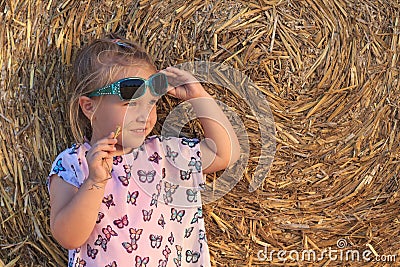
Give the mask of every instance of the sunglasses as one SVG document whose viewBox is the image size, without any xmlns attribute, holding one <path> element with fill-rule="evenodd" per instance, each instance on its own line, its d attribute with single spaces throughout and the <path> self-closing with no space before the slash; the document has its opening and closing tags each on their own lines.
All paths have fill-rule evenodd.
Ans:
<svg viewBox="0 0 400 267">
<path fill-rule="evenodd" d="M 132 77 L 121 79 L 116 82 L 96 90 L 90 93 L 88 97 L 100 96 L 105 95 L 118 95 L 122 101 L 127 101 L 134 100 L 139 98 L 145 94 L 146 87 L 150 89 L 151 94 L 155 96 L 161 96 L 167 93 L 168 85 L 168 80 L 166 75 L 162 73 L 156 73 L 147 80 L 139 77 Z"/>
</svg>

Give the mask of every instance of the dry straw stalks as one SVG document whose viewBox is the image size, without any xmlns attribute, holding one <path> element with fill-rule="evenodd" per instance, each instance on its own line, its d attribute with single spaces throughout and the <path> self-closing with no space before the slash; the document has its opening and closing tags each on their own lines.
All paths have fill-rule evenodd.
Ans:
<svg viewBox="0 0 400 267">
<path fill-rule="evenodd" d="M 125 0 L 85 1 L 63 0 L 2 0 L 0 4 L 0 61 L 1 75 L 0 106 L 0 230 L 0 266 L 65 266 L 67 255 L 51 237 L 49 227 L 49 204 L 45 180 L 54 156 L 73 141 L 66 122 L 70 65 L 78 48 L 89 40 L 107 31 L 119 32 L 145 45 L 154 56 L 159 68 L 188 61 L 206 60 L 228 64 L 247 74 L 256 84 L 269 102 L 275 120 L 277 151 L 270 171 L 266 172 L 264 185 L 252 194 L 247 189 L 258 160 L 260 143 L 257 123 L 249 111 L 238 104 L 240 100 L 223 88 L 216 89 L 215 96 L 233 109 L 243 119 L 252 147 L 249 163 L 243 178 L 236 187 L 223 198 L 204 207 L 213 266 L 284 266 L 276 257 L 268 262 L 257 259 L 257 252 L 267 245 L 269 250 L 295 250 L 336 248 L 336 241 L 344 237 L 348 249 L 363 250 L 367 248 L 378 254 L 398 254 L 400 247 L 399 177 L 400 139 L 399 83 L 400 21 L 398 0 L 307 0 L 165 1 L 151 0 L 137 1 Z M 335 261 L 326 257 L 319 261 L 287 261 L 286 266 L 389 266 L 399 264 L 394 262 L 379 263 Z M 162 105 L 161 119 L 176 103 L 167 98 Z"/>
</svg>

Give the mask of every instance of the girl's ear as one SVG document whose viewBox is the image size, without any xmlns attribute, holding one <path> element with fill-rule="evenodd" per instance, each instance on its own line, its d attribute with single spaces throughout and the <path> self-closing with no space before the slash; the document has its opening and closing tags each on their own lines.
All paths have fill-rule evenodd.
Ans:
<svg viewBox="0 0 400 267">
<path fill-rule="evenodd" d="M 96 101 L 86 96 L 82 96 L 80 97 L 79 98 L 79 104 L 84 115 L 90 120 L 92 119 L 97 106 Z"/>
</svg>

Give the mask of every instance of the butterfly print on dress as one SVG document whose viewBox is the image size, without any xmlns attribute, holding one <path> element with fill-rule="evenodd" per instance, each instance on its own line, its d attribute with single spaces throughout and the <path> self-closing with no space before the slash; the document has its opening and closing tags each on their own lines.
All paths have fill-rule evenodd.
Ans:
<svg viewBox="0 0 400 267">
<path fill-rule="evenodd" d="M 178 189 L 179 185 L 175 185 L 166 181 L 165 182 L 165 189 L 164 187 L 165 194 L 163 196 L 165 204 L 167 204 L 172 203 L 173 199 L 172 196 L 176 191 Z"/>
<path fill-rule="evenodd" d="M 160 259 L 159 262 L 158 267 L 166 267 L 167 265 L 167 260 Z"/>
<path fill-rule="evenodd" d="M 152 199 L 150 205 L 151 206 L 159 207 L 158 206 L 158 199 L 160 195 L 161 191 L 161 187 L 162 181 L 160 180 L 158 184 L 156 186 L 157 193 L 153 193 L 152 195 Z"/>
<path fill-rule="evenodd" d="M 126 174 L 131 173 L 132 165 L 128 164 L 125 164 L 123 165 L 124 171 Z"/>
<path fill-rule="evenodd" d="M 114 225 L 115 225 L 119 228 L 121 229 L 125 226 L 128 226 L 129 223 L 127 214 L 125 215 L 120 219 L 117 219 L 113 221 Z"/>
<path fill-rule="evenodd" d="M 171 194 L 175 193 L 176 189 L 178 189 L 179 185 L 167 182 L 166 180 L 164 184 L 165 188 L 164 189 L 165 193 L 169 193 Z"/>
<path fill-rule="evenodd" d="M 168 237 L 168 241 L 172 246 L 173 244 L 175 240 L 174 241 L 174 236 L 172 232 L 171 232 L 170 236 Z"/>
<path fill-rule="evenodd" d="M 207 242 L 206 239 L 205 231 L 201 229 L 199 231 L 199 240 L 200 248 L 200 252 L 202 252 L 203 242 Z"/>
<path fill-rule="evenodd" d="M 59 158 L 56 163 L 56 166 L 54 166 L 53 171 L 54 172 L 57 174 L 60 174 L 58 173 L 62 171 L 66 171 L 66 170 L 62 165 L 62 158 Z"/>
<path fill-rule="evenodd" d="M 178 267 L 182 266 L 181 263 L 181 257 L 183 256 L 178 256 L 177 258 L 173 258 L 174 264 L 175 262 L 176 267 Z"/>
<path fill-rule="evenodd" d="M 131 242 L 123 242 L 122 245 L 126 251 L 126 252 L 131 253 L 135 250 L 137 250 L 138 247 L 137 242 L 136 240 L 131 240 Z"/>
<path fill-rule="evenodd" d="M 78 176 L 74 165 L 69 166 L 71 167 L 71 168 L 74 172 L 75 177 L 78 178 Z"/>
<path fill-rule="evenodd" d="M 201 229 L 199 231 L 199 241 L 205 241 L 206 239 L 205 231 Z"/>
<path fill-rule="evenodd" d="M 130 202 L 131 204 L 136 206 L 136 202 L 139 195 L 139 191 L 135 191 L 131 193 L 128 190 L 127 197 L 127 201 L 128 205 Z"/>
<path fill-rule="evenodd" d="M 182 247 L 179 245 L 175 245 L 177 252 L 177 258 L 173 258 L 173 261 L 177 267 L 181 266 L 182 254 Z"/>
<path fill-rule="evenodd" d="M 70 152 L 68 154 L 70 155 L 77 154 L 77 150 L 80 148 L 80 144 L 73 144 L 70 149 Z"/>
<path fill-rule="evenodd" d="M 108 210 L 111 206 L 115 206 L 115 204 L 113 199 L 113 195 L 111 194 L 103 198 L 102 203 L 103 203 L 107 206 Z"/>
<path fill-rule="evenodd" d="M 143 229 L 130 228 L 129 231 L 130 232 L 130 236 L 131 240 L 135 240 L 136 241 L 140 239 L 142 232 L 143 234 Z"/>
<path fill-rule="evenodd" d="M 113 165 L 119 165 L 117 164 L 122 163 L 122 158 L 123 160 L 122 156 L 116 156 L 114 157 L 113 158 Z"/>
<path fill-rule="evenodd" d="M 157 153 L 159 152 L 154 152 L 153 155 L 151 155 L 148 159 L 148 160 L 157 164 L 159 164 L 159 161 L 163 158 Z"/>
<path fill-rule="evenodd" d="M 151 220 L 152 212 L 153 214 L 153 209 L 147 210 L 142 209 L 144 210 L 142 210 L 143 218 L 144 222 L 150 221 Z"/>
<path fill-rule="evenodd" d="M 202 208 L 200 207 L 198 207 L 198 209 L 191 221 L 191 224 L 199 222 L 198 221 L 198 220 L 203 218 Z"/>
<path fill-rule="evenodd" d="M 192 203 L 194 202 L 197 202 L 197 195 L 198 191 L 196 190 L 191 189 L 188 189 L 186 190 L 187 200 Z"/>
<path fill-rule="evenodd" d="M 162 181 L 160 180 L 158 184 L 156 186 L 157 194 L 159 195 L 161 193 Z"/>
<path fill-rule="evenodd" d="M 146 267 L 149 262 L 149 257 L 145 257 L 141 258 L 141 257 L 137 255 L 135 258 L 135 267 Z"/>
<path fill-rule="evenodd" d="M 130 165 L 125 165 L 127 164 L 123 165 L 124 170 L 125 174 L 125 176 L 118 176 L 118 178 L 124 186 L 128 186 L 129 185 L 129 181 L 131 177 L 131 170 L 132 166 Z"/>
<path fill-rule="evenodd" d="M 139 181 L 143 183 L 147 183 L 145 182 L 151 183 L 153 182 L 155 177 L 156 172 L 157 171 L 153 170 L 147 172 L 143 170 L 138 170 L 137 173 L 139 177 Z"/>
<path fill-rule="evenodd" d="M 152 194 L 152 199 L 150 205 L 150 206 L 154 206 L 157 207 L 158 205 L 158 199 L 159 195 L 155 193 Z"/>
<path fill-rule="evenodd" d="M 184 238 L 189 238 L 191 235 L 193 231 L 194 227 L 190 227 L 185 229 L 185 233 Z"/>
<path fill-rule="evenodd" d="M 87 246 L 87 253 L 88 257 L 93 258 L 91 259 L 95 259 L 98 252 L 98 249 L 92 248 L 91 247 L 88 243 Z"/>
<path fill-rule="evenodd" d="M 196 172 L 201 172 L 202 166 L 202 162 L 200 160 L 196 160 L 196 158 L 195 157 L 191 157 L 191 159 L 188 165 L 189 167 L 193 166 L 198 171 Z"/>
<path fill-rule="evenodd" d="M 165 259 L 161 259 L 160 258 L 158 267 L 166 267 L 168 262 L 169 255 L 171 254 L 171 250 L 169 248 L 167 244 L 165 247 L 165 248 L 162 253 L 164 255 Z"/>
<path fill-rule="evenodd" d="M 190 180 L 192 172 L 191 168 L 190 170 L 186 171 L 182 170 L 180 170 L 180 176 L 181 180 Z"/>
<path fill-rule="evenodd" d="M 189 263 L 197 263 L 200 257 L 200 253 L 198 252 L 193 251 L 191 250 L 187 250 L 186 253 L 186 262 Z"/>
<path fill-rule="evenodd" d="M 107 225 L 107 227 L 103 228 L 102 231 L 108 241 L 110 241 L 111 237 L 114 236 L 118 236 L 118 234 L 112 229 L 111 225 Z"/>
<path fill-rule="evenodd" d="M 171 159 L 174 163 L 177 156 L 178 156 L 178 152 L 174 151 L 172 151 L 171 147 L 168 145 L 166 145 L 167 152 L 166 155 L 167 158 L 171 158 Z"/>
<path fill-rule="evenodd" d="M 111 263 L 106 265 L 105 267 L 118 267 L 116 261 L 114 261 Z"/>
<path fill-rule="evenodd" d="M 129 180 L 131 177 L 131 173 L 129 173 L 124 176 L 118 176 L 119 181 L 121 182 L 123 186 L 128 186 L 129 184 Z"/>
<path fill-rule="evenodd" d="M 171 208 L 171 220 L 174 221 L 176 220 L 177 222 L 182 223 L 182 219 L 185 214 L 185 210 L 180 210 L 178 211 L 177 209 L 173 208 Z"/>
<path fill-rule="evenodd" d="M 171 249 L 167 246 L 169 245 L 165 245 L 165 247 L 162 253 L 164 256 L 166 260 L 168 260 L 170 253 L 171 255 Z"/>
<path fill-rule="evenodd" d="M 82 259 L 80 259 L 79 256 L 76 260 L 75 265 L 73 266 L 78 267 L 86 267 L 86 261 Z"/>
<path fill-rule="evenodd" d="M 201 190 L 206 190 L 207 186 L 205 182 L 201 182 L 200 184 L 199 182 L 199 186 Z"/>
<path fill-rule="evenodd" d="M 107 249 L 107 245 L 108 241 L 105 237 L 104 239 L 101 235 L 98 235 L 98 237 L 94 244 L 97 246 L 100 246 L 104 251 L 105 253 Z"/>
<path fill-rule="evenodd" d="M 150 234 L 149 239 L 150 239 L 150 243 L 152 248 L 158 248 L 156 249 L 160 248 L 162 240 L 162 236 L 160 235 L 158 235 Z"/>
<path fill-rule="evenodd" d="M 99 211 L 98 216 L 96 222 L 98 225 L 105 216 L 104 213 L 100 212 Z"/>
<path fill-rule="evenodd" d="M 158 225 L 160 225 L 164 230 L 164 227 L 166 224 L 163 214 L 162 213 L 158 221 Z"/>
<path fill-rule="evenodd" d="M 191 139 L 183 137 L 181 140 L 181 144 L 189 146 L 191 148 L 195 147 L 200 141 L 197 139 Z"/>
<path fill-rule="evenodd" d="M 136 160 L 138 158 L 139 154 L 139 150 L 136 150 L 136 149 L 132 151 L 133 159 L 134 160 Z"/>
<path fill-rule="evenodd" d="M 129 229 L 130 235 L 130 242 L 123 242 L 122 245 L 128 253 L 132 253 L 133 251 L 138 249 L 137 241 L 139 240 L 141 235 L 143 231 L 143 229 L 137 229 L 131 228 Z"/>
</svg>

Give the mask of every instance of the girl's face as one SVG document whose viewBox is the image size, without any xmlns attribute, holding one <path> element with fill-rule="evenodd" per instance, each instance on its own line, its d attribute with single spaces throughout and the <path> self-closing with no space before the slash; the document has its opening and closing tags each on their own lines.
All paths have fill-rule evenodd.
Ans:
<svg viewBox="0 0 400 267">
<path fill-rule="evenodd" d="M 116 146 L 117 150 L 128 154 L 132 149 L 140 146 L 154 127 L 157 119 L 156 104 L 159 98 L 151 94 L 149 88 L 146 88 L 145 94 L 137 100 L 129 101 L 123 101 L 116 95 L 108 95 L 100 97 L 94 97 L 93 100 L 96 107 L 91 119 L 92 125 L 92 137 L 91 142 L 92 146 L 97 140 L 107 137 L 111 132 L 115 132 L 117 127 L 121 126 L 121 133 L 117 138 L 118 142 Z M 127 67 L 120 73 L 115 76 L 115 81 L 128 77 L 139 77 L 147 79 L 157 71 L 148 65 L 143 67 Z"/>
</svg>

